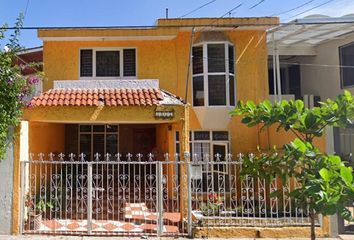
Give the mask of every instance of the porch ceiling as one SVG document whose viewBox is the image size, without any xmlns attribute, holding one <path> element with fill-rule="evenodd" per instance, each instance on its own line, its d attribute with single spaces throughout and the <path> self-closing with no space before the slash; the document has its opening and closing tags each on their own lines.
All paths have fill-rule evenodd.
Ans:
<svg viewBox="0 0 354 240">
<path fill-rule="evenodd" d="M 354 32 L 354 16 L 351 15 L 338 18 L 332 18 L 325 16 L 311 16 L 301 19 L 297 19 L 286 24 L 268 30 L 267 42 L 269 51 L 269 55 L 272 55 L 273 42 L 275 42 L 280 55 L 316 55 L 315 47 L 328 41 L 336 39 L 343 39 L 345 36 Z"/>
</svg>

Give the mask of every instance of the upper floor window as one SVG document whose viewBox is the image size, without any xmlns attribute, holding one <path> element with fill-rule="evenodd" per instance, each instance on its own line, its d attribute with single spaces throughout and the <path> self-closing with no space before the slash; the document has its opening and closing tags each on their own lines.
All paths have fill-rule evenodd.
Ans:
<svg viewBox="0 0 354 240">
<path fill-rule="evenodd" d="M 342 88 L 349 87 L 354 87 L 354 43 L 350 43 L 350 44 L 343 46 L 339 48 L 340 61 L 340 65 L 346 67 L 342 67 L 340 68 L 341 74 L 340 72 L 341 78 L 341 84 Z"/>
<path fill-rule="evenodd" d="M 123 77 L 136 77 L 136 50 L 131 48 L 127 49 L 101 49 L 80 49 L 80 77 L 112 77 L 116 78 Z"/>
<path fill-rule="evenodd" d="M 203 43 L 194 46 L 192 51 L 193 59 L 193 67 L 192 71 L 193 77 L 192 83 L 193 95 L 193 106 L 235 106 L 235 86 L 236 88 L 235 80 L 234 57 L 234 46 L 227 42 L 223 42 L 221 43 Z"/>
</svg>

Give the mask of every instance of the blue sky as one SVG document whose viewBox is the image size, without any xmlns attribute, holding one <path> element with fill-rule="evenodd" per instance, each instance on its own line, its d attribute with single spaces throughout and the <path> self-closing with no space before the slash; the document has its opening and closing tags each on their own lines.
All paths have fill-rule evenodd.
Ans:
<svg viewBox="0 0 354 240">
<path fill-rule="evenodd" d="M 6 23 L 11 26 L 20 12 L 24 12 L 28 3 L 24 26 L 107 26 L 134 25 L 153 25 L 156 19 L 165 17 L 165 9 L 169 8 L 169 17 L 178 17 L 210 1 L 210 0 L 128 0 L 124 0 L 64 0 L 56 1 L 48 0 L 44 1 L 36 0 L 0 0 L 0 24 Z M 300 14 L 305 11 L 330 0 L 254 0 L 216 0 L 199 10 L 186 17 L 220 17 L 234 7 L 242 4 L 238 9 L 230 14 L 235 17 L 269 16 L 286 11 L 309 2 L 309 3 L 298 9 L 279 16 L 282 22 L 287 22 L 295 18 L 299 18 L 313 14 L 322 14 L 337 17 L 347 14 L 354 13 L 354 0 L 333 0 L 327 4 L 307 12 Z M 21 36 L 21 43 L 26 47 L 31 47 L 41 45 L 41 40 L 37 38 L 35 30 L 23 30 Z M 261 3 L 253 8 L 257 3 Z M 293 16 L 299 14 L 299 16 Z"/>
</svg>

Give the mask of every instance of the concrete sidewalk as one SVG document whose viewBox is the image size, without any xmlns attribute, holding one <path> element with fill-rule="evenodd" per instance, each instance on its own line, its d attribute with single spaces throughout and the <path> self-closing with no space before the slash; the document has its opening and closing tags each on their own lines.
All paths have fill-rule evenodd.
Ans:
<svg viewBox="0 0 354 240">
<path fill-rule="evenodd" d="M 85 236 L 59 236 L 37 235 L 22 235 L 16 236 L 0 235 L 0 240 L 104 240 L 109 239 L 107 240 L 119 239 L 134 240 L 147 239 L 151 240 L 158 239 L 157 237 L 146 237 L 148 238 L 140 237 L 122 237 L 118 236 L 114 237 L 100 236 L 101 237 Z M 317 239 L 326 240 L 336 240 L 343 239 L 347 240 L 352 239 L 354 240 L 354 235 L 350 235 L 351 238 L 319 238 Z M 278 240 L 308 240 L 308 238 L 282 238 Z M 187 238 L 162 237 L 164 238 L 160 238 L 164 240 L 189 239 Z M 230 238 L 230 240 L 242 239 L 243 240 L 254 240 L 254 238 Z M 277 240 L 277 238 L 262 238 L 262 240 Z M 222 238 L 205 238 L 203 239 L 215 240 L 219 240 Z"/>
</svg>

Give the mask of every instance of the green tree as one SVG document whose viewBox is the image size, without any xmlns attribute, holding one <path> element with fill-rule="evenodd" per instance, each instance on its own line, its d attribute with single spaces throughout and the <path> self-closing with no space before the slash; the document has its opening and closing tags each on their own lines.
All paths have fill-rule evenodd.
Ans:
<svg viewBox="0 0 354 240">
<path fill-rule="evenodd" d="M 4 159 L 8 144 L 13 140 L 11 132 L 9 128 L 13 126 L 17 126 L 21 118 L 22 112 L 22 108 L 26 106 L 26 97 L 31 94 L 33 87 L 39 80 L 38 75 L 24 76 L 21 73 L 21 68 L 26 67 L 34 67 L 32 66 L 21 66 L 14 64 L 16 61 L 17 55 L 22 49 L 19 43 L 20 30 L 23 22 L 23 16 L 21 13 L 15 24 L 16 28 L 9 38 L 9 43 L 3 47 L 0 45 L 1 49 L 0 50 L 0 159 Z M 0 27 L 0 40 L 5 40 L 6 24 Z M 30 63 L 29 65 L 34 65 Z"/>
<path fill-rule="evenodd" d="M 282 154 L 277 153 L 272 155 L 261 154 L 255 157 L 245 159 L 242 174 L 248 174 L 269 180 L 275 176 L 281 177 L 283 183 L 289 178 L 293 177 L 301 186 L 288 193 L 291 198 L 296 199 L 296 204 L 303 209 L 309 209 L 309 214 L 311 221 L 311 239 L 315 239 L 315 214 L 331 215 L 338 213 L 344 218 L 351 221 L 353 218 L 346 205 L 349 201 L 354 199 L 354 192 L 353 171 L 352 167 L 346 166 L 339 156 L 331 155 L 321 152 L 319 148 L 315 146 L 314 139 L 323 136 L 326 126 L 341 127 L 345 127 L 353 122 L 354 116 L 354 98 L 350 92 L 346 91 L 334 100 L 328 100 L 317 107 L 310 109 L 304 107 L 304 103 L 300 100 L 292 101 L 283 101 L 273 104 L 268 100 L 257 105 L 253 102 L 249 101 L 247 103 L 239 102 L 235 110 L 230 113 L 233 115 L 242 115 L 242 122 L 250 127 L 260 125 L 264 128 L 277 124 L 277 131 L 283 130 L 292 132 L 296 136 L 295 140 L 290 143 L 285 145 Z"/>
</svg>

